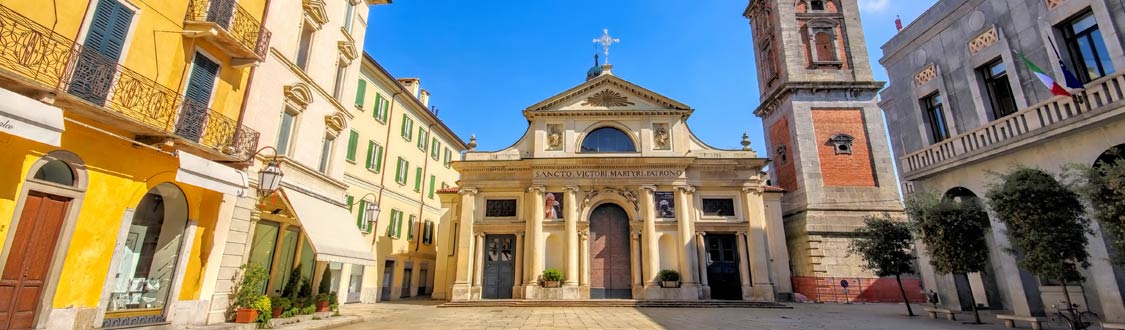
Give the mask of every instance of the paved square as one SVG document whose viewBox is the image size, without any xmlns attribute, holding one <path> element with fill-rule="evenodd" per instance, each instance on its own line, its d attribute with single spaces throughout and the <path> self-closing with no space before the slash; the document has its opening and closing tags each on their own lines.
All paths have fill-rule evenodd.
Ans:
<svg viewBox="0 0 1125 330">
<path fill-rule="evenodd" d="M 437 308 L 433 302 L 409 301 L 405 303 L 367 305 L 362 309 L 349 310 L 345 307 L 345 314 L 366 314 L 369 319 L 374 314 L 382 314 L 374 320 L 341 328 L 347 330 L 374 329 L 681 329 L 690 330 L 713 329 L 884 329 L 888 330 L 959 329 L 1004 329 L 992 316 L 982 313 L 982 317 L 989 325 L 966 325 L 961 321 L 934 320 L 925 316 L 907 317 L 903 306 L 895 304 L 791 304 L 795 309 L 687 308 L 512 308 L 499 307 L 463 308 Z M 960 319 L 971 318 L 971 314 L 961 313 Z M 922 306 L 915 306 L 915 311 L 921 314 Z"/>
</svg>

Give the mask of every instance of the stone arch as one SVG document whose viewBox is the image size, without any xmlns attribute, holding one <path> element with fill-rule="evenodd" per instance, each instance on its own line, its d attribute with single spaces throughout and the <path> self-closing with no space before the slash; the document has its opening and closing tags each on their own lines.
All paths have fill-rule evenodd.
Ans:
<svg viewBox="0 0 1125 330">
<path fill-rule="evenodd" d="M 679 271 L 678 262 L 678 252 L 676 239 L 674 233 L 667 232 L 660 235 L 658 242 L 659 249 L 657 257 L 659 258 L 660 270 L 669 269 Z"/>
<path fill-rule="evenodd" d="M 284 93 L 287 103 L 291 104 L 297 111 L 303 111 L 307 106 L 313 102 L 313 94 L 310 89 L 306 84 L 299 82 L 290 85 L 284 86 Z"/>
<path fill-rule="evenodd" d="M 605 121 L 603 122 L 599 122 L 586 127 L 578 137 L 576 145 L 578 146 L 577 152 L 581 153 L 584 145 L 589 134 L 597 130 L 605 128 L 612 128 L 624 134 L 629 139 L 633 149 L 631 152 L 637 152 L 642 149 L 639 144 L 640 139 L 637 133 L 627 126 L 618 122 L 612 121 Z"/>
<path fill-rule="evenodd" d="M 342 112 L 338 111 L 330 115 L 325 116 L 325 121 L 327 134 L 333 138 L 338 137 L 341 133 L 347 126 L 347 120 Z"/>
<path fill-rule="evenodd" d="M 952 276 L 961 310 L 971 310 L 972 306 L 969 297 L 971 288 L 973 300 L 979 305 L 985 305 L 991 309 L 1004 309 L 999 284 L 996 279 L 996 268 L 990 253 L 984 272 L 972 273 L 965 276 Z M 983 203 L 975 192 L 970 189 L 960 186 L 956 186 L 949 189 L 943 194 L 943 198 L 949 199 L 959 202 L 974 200 L 978 202 Z M 996 243 L 991 235 L 985 234 L 986 245 L 991 250 L 996 250 Z M 988 225 L 991 227 L 991 217 Z"/>
<path fill-rule="evenodd" d="M 85 169 L 85 163 L 80 157 L 72 152 L 65 150 L 56 150 L 48 153 L 32 164 L 26 178 L 33 181 L 54 185 L 60 187 L 65 187 L 77 191 L 85 191 L 88 184 L 88 175 Z"/>
<path fill-rule="evenodd" d="M 1095 167 L 1099 167 L 1105 164 L 1111 164 L 1118 161 L 1125 159 L 1125 143 L 1123 143 L 1109 148 L 1098 156 L 1094 161 L 1093 166 Z"/>
<path fill-rule="evenodd" d="M 602 188 L 592 189 L 583 195 L 579 194 L 580 198 L 584 198 L 579 206 L 580 221 L 588 221 L 591 214 L 594 209 L 605 204 L 615 204 L 625 210 L 630 221 L 640 221 L 639 207 L 638 200 L 635 199 L 635 194 L 631 191 L 615 188 L 606 187 Z"/>
</svg>

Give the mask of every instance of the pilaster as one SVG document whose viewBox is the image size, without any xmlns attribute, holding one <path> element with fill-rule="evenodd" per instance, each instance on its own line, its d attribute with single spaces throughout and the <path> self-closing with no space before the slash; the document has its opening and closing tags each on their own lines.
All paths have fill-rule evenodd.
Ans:
<svg viewBox="0 0 1125 330">
<path fill-rule="evenodd" d="M 700 274 L 701 294 L 701 299 L 708 300 L 706 299 L 711 299 L 711 292 L 708 281 L 707 274 L 707 268 L 708 268 L 706 255 L 705 238 L 705 232 L 696 232 L 696 241 L 695 241 L 697 256 L 697 268 Z"/>
<path fill-rule="evenodd" d="M 578 257 L 579 243 L 577 224 L 577 202 L 576 193 L 579 187 L 573 186 L 566 186 L 564 189 L 564 213 L 566 245 L 566 267 L 564 281 L 564 286 L 574 286 L 578 285 L 579 275 L 579 261 Z"/>
<path fill-rule="evenodd" d="M 694 233 L 692 220 L 689 215 L 689 210 L 695 209 L 691 199 L 688 194 L 694 192 L 695 188 L 691 186 L 676 186 L 675 197 L 675 208 L 678 233 L 679 258 L 682 287 L 691 288 L 699 287 L 700 284 L 697 280 L 696 268 L 697 263 L 694 259 L 697 253 L 694 241 Z"/>
<path fill-rule="evenodd" d="M 739 269 L 741 288 L 743 300 L 753 300 L 752 292 L 750 271 L 748 267 L 747 245 L 746 240 L 747 236 L 745 232 L 738 232 L 736 235 L 736 242 L 739 258 Z"/>
<path fill-rule="evenodd" d="M 460 225 L 458 234 L 457 246 L 456 277 L 450 295 L 451 300 L 469 300 L 471 296 L 472 266 L 472 259 L 476 254 L 474 250 L 475 243 L 473 239 L 474 229 L 477 189 L 469 187 L 463 187 L 458 191 L 461 196 L 460 207 L 461 211 L 460 218 Z"/>
<path fill-rule="evenodd" d="M 642 238 L 645 251 L 642 253 L 643 279 L 643 283 L 645 287 L 658 287 L 659 283 L 656 278 L 659 267 L 659 248 L 658 241 L 656 236 L 654 206 L 654 194 L 656 187 L 652 185 L 640 185 L 641 195 L 641 213 L 643 220 L 643 234 Z"/>
<path fill-rule="evenodd" d="M 545 244 L 543 231 L 544 211 L 544 199 L 545 187 L 540 185 L 533 185 L 526 190 L 530 194 L 529 199 L 532 206 L 532 217 L 529 219 L 531 232 L 529 239 L 530 268 L 526 280 L 528 285 L 535 285 L 539 275 L 544 271 Z"/>
<path fill-rule="evenodd" d="M 772 282 L 769 277 L 771 272 L 769 265 L 769 252 L 767 244 L 766 225 L 766 214 L 761 187 L 744 187 L 742 191 L 745 203 L 746 217 L 749 221 L 749 238 L 747 251 L 750 261 L 752 281 L 752 299 L 756 301 L 775 301 L 776 297 Z"/>
<path fill-rule="evenodd" d="M 513 298 L 523 298 L 523 290 L 518 289 L 522 285 L 524 276 L 523 259 L 525 252 L 524 240 L 525 232 L 518 232 L 516 235 L 514 270 L 514 277 Z"/>
</svg>

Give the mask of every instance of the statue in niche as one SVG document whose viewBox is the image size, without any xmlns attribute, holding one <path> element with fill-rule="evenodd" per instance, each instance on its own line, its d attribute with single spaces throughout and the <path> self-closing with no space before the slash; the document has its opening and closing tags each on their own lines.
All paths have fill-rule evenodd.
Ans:
<svg viewBox="0 0 1125 330">
<path fill-rule="evenodd" d="M 552 124 L 548 125 L 547 148 L 549 150 L 562 150 L 563 134 L 561 131 L 560 125 Z"/>
<path fill-rule="evenodd" d="M 669 149 L 669 142 L 670 138 L 669 133 L 667 129 L 666 124 L 655 124 L 654 135 L 654 144 L 657 149 Z"/>
</svg>

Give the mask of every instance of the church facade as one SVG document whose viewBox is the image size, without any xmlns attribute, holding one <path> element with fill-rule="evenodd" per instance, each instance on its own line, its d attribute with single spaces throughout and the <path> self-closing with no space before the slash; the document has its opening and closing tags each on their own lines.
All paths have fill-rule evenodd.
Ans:
<svg viewBox="0 0 1125 330">
<path fill-rule="evenodd" d="M 722 150 L 706 145 L 692 134 L 685 122 L 694 110 L 686 105 L 619 78 L 607 66 L 592 69 L 586 82 L 523 110 L 530 126 L 524 136 L 507 149 L 491 152 L 471 150 L 453 167 L 461 173 L 460 186 L 440 191 L 445 216 L 440 227 L 434 298 L 456 301 L 486 299 L 594 299 L 603 298 L 691 300 L 710 299 L 774 301 L 791 293 L 789 258 L 781 212 L 782 189 L 765 185 L 767 159 L 760 158 L 744 137 L 742 150 Z M 680 273 L 680 281 L 662 282 L 660 273 L 670 270 Z M 544 270 L 558 270 L 562 281 L 546 281 Z"/>
</svg>

